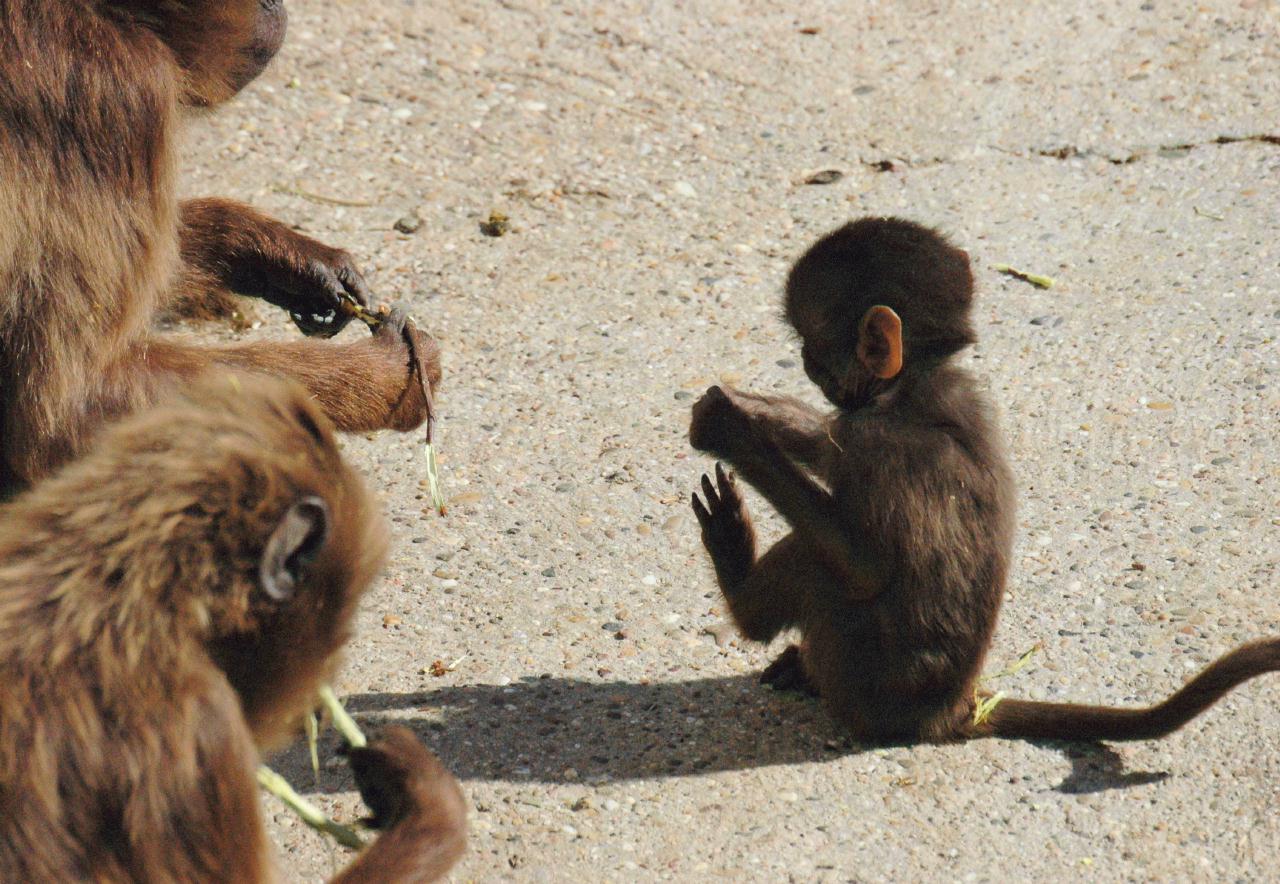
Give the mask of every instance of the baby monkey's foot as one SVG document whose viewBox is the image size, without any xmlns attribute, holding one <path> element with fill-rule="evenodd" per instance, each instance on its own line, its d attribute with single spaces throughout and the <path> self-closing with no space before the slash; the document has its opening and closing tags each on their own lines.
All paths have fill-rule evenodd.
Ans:
<svg viewBox="0 0 1280 884">
<path fill-rule="evenodd" d="M 804 668 L 801 650 L 797 645 L 791 645 L 762 671 L 760 682 L 778 691 L 794 691 L 817 697 L 818 692 L 811 682 Z"/>
</svg>

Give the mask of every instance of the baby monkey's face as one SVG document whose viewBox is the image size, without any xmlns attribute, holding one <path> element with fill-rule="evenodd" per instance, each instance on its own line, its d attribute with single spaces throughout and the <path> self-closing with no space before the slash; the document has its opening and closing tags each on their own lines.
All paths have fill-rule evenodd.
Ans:
<svg viewBox="0 0 1280 884">
<path fill-rule="evenodd" d="M 802 340 L 801 359 L 806 375 L 832 404 L 843 409 L 852 409 L 864 406 L 871 396 L 870 386 L 875 379 L 857 356 L 856 329 L 833 328 L 825 324 L 821 327 L 795 327 Z"/>
<path fill-rule="evenodd" d="M 806 343 L 802 347 L 801 352 L 802 362 L 806 375 L 823 393 L 825 397 L 835 405 L 842 406 L 844 398 L 841 380 L 842 373 L 828 359 L 828 354 Z"/>
</svg>

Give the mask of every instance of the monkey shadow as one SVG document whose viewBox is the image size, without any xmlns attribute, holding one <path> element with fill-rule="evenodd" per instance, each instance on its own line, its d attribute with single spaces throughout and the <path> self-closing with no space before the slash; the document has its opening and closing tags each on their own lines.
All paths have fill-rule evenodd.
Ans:
<svg viewBox="0 0 1280 884">
<path fill-rule="evenodd" d="M 1058 792 L 1066 794 L 1083 794 L 1135 787 L 1163 781 L 1171 775 L 1166 771 L 1126 771 L 1122 756 L 1114 749 L 1103 743 L 1070 743 L 1054 742 L 1039 744 L 1060 749 L 1072 765 L 1071 773 L 1053 789 Z"/>
<path fill-rule="evenodd" d="M 555 783 L 691 776 L 705 773 L 827 760 L 862 751 L 859 745 L 841 736 L 818 702 L 810 698 L 761 686 L 756 675 L 673 682 L 641 683 L 532 677 L 509 684 L 448 686 L 416 693 L 364 693 L 343 699 L 348 710 L 359 717 L 362 728 L 371 734 L 384 724 L 397 723 L 412 728 L 456 776 L 464 780 L 534 781 Z M 311 780 L 311 759 L 305 743 L 296 744 L 269 761 L 279 772 L 299 783 Z M 324 757 L 332 757 L 339 744 L 331 730 L 323 739 Z"/>
<path fill-rule="evenodd" d="M 391 723 L 410 726 L 460 780 L 560 783 L 662 778 L 833 760 L 870 749 L 842 734 L 817 700 L 796 692 L 772 690 L 760 684 L 758 674 L 674 682 L 595 681 L 531 676 L 507 685 L 480 684 L 449 686 L 419 692 L 353 694 L 343 700 L 349 712 L 359 716 L 361 727 L 370 734 Z M 1061 752 L 1071 763 L 1071 773 L 1053 789 L 1064 794 L 1092 793 L 1161 782 L 1168 772 L 1126 772 L 1121 755 L 1106 744 L 1032 741 L 1035 745 Z M 310 751 L 304 741 L 298 741 L 269 760 L 274 768 L 293 783 L 313 782 Z M 331 728 L 322 734 L 320 754 L 341 774 L 322 777 L 315 790 L 327 793 L 351 789 L 350 776 L 338 756 L 340 739 Z M 885 744 L 909 748 L 909 742 Z"/>
</svg>

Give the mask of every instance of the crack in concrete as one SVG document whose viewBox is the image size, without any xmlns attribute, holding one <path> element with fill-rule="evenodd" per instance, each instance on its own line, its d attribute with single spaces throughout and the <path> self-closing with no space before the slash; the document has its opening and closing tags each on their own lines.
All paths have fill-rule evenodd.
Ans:
<svg viewBox="0 0 1280 884">
<path fill-rule="evenodd" d="M 1242 136 L 1222 135 L 1206 141 L 1194 142 L 1184 142 L 1152 146 L 1135 150 L 1123 155 L 1116 156 L 1090 150 L 1081 150 L 1071 144 L 1052 149 L 1037 150 L 1034 155 L 1062 160 L 1078 157 L 1100 157 L 1115 165 L 1126 165 L 1153 154 L 1164 155 L 1183 153 L 1199 148 L 1251 142 L 1280 146 L 1280 135 L 1266 133 Z"/>
<path fill-rule="evenodd" d="M 1021 158 L 1042 157 L 1062 160 L 1094 157 L 1103 159 L 1114 165 L 1128 165 L 1151 155 L 1174 156 L 1199 148 L 1251 142 L 1271 145 L 1280 147 L 1280 134 L 1261 133 L 1250 135 L 1222 135 L 1206 141 L 1163 144 L 1136 149 L 1126 154 L 1115 155 L 1091 149 L 1082 149 L 1073 145 L 1018 151 L 993 145 L 993 149 L 1008 155 Z M 902 167 L 914 169 L 927 168 L 957 162 L 952 157 L 935 157 L 916 159 L 894 156 L 875 159 L 859 159 L 861 164 L 879 172 L 892 172 Z"/>
<path fill-rule="evenodd" d="M 950 164 L 956 161 L 951 158 L 935 156 L 923 159 L 909 159 L 901 157 L 897 157 L 874 160 L 860 160 L 861 164 L 869 167 L 879 172 L 889 172 L 896 171 L 900 166 L 915 169 L 926 168 Z"/>
</svg>

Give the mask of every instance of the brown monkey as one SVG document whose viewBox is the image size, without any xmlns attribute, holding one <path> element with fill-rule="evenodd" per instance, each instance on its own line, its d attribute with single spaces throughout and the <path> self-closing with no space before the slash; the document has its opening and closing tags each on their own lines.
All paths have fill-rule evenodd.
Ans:
<svg viewBox="0 0 1280 884">
<path fill-rule="evenodd" d="M 161 404 L 106 430 L 87 454 L 0 509 L 0 879 L 7 881 L 266 881 L 274 878 L 255 782 L 258 750 L 281 740 L 333 672 L 359 600 L 382 562 L 385 529 L 360 481 L 339 457 L 329 422 L 300 387 L 269 378 L 216 372 L 183 400 Z M 391 728 L 349 758 L 361 792 L 383 832 L 337 879 L 350 882 L 426 881 L 443 875 L 463 850 L 466 812 L 457 783 L 407 729 Z"/>
<path fill-rule="evenodd" d="M 240 204 L 208 198 L 179 205 L 175 195 L 175 138 L 180 105 L 211 106 L 228 99 L 257 75 L 275 53 L 285 32 L 284 0 L 0 0 L 0 433 L 0 487 L 20 488 L 82 451 L 103 419 L 149 404 L 170 385 L 218 364 L 282 374 L 301 380 L 341 430 L 409 429 L 425 419 L 426 401 L 413 374 L 402 314 L 397 314 L 371 338 L 340 346 L 310 340 L 205 349 L 150 333 L 156 311 L 173 303 L 218 305 L 231 292 L 262 297 L 289 310 L 307 334 L 332 335 L 349 319 L 339 306 L 344 298 L 367 301 L 366 287 L 347 254 L 306 238 Z M 417 341 L 433 383 L 439 379 L 438 353 L 431 340 Z"/>
<path fill-rule="evenodd" d="M 900 219 L 867 218 L 825 236 L 795 263 L 786 285 L 785 316 L 801 337 L 803 368 L 837 410 L 827 417 L 792 399 L 758 396 L 713 387 L 693 406 L 691 445 L 729 462 L 790 524 L 792 532 L 757 559 L 753 528 L 734 479 L 717 464 L 716 481 L 701 479 L 706 505 L 694 493 L 693 506 L 730 612 L 745 637 L 765 643 L 792 626 L 803 635 L 764 672 L 766 683 L 815 689 L 841 723 L 862 740 L 950 741 L 987 735 L 1078 740 L 1154 739 L 1177 729 L 1247 678 L 1280 668 L 1280 638 L 1248 644 L 1220 658 L 1164 703 L 1141 710 L 1003 699 L 990 714 L 975 715 L 978 679 L 1004 594 L 1014 521 L 1014 485 L 988 404 L 971 375 L 950 361 L 976 338 L 969 317 L 973 283 L 967 255 L 930 230 Z"/>
</svg>

